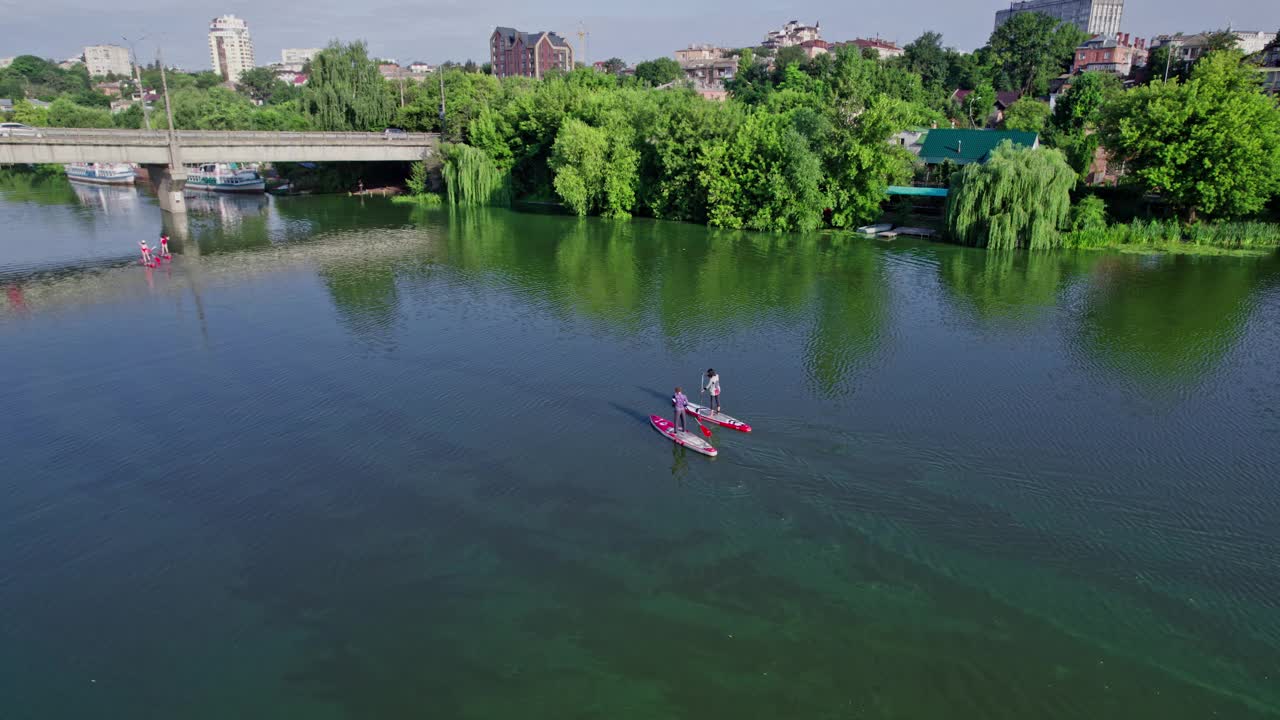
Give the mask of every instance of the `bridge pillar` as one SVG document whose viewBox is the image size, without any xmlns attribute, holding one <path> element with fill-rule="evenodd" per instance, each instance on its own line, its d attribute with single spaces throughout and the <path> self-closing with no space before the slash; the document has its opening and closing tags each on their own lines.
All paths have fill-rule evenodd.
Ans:
<svg viewBox="0 0 1280 720">
<path fill-rule="evenodd" d="M 171 250 L 185 257 L 199 257 L 199 245 L 191 236 L 187 217 L 185 213 L 176 214 L 172 212 L 162 210 L 161 214 L 162 228 L 165 234 L 169 237 Z"/>
<path fill-rule="evenodd" d="M 185 215 L 186 209 L 184 190 L 187 174 L 185 168 L 180 167 L 176 169 L 167 165 L 146 165 L 149 177 L 158 197 L 160 208 L 164 211 L 177 215 Z"/>
</svg>

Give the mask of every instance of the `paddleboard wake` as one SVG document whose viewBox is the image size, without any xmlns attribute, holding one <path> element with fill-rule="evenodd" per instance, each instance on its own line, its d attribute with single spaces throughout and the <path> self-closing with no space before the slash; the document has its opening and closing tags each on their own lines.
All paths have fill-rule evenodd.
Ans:
<svg viewBox="0 0 1280 720">
<path fill-rule="evenodd" d="M 686 408 L 686 413 L 695 415 L 705 422 L 713 423 L 723 427 L 746 433 L 752 432 L 751 426 L 747 423 L 722 413 L 713 413 L 710 408 L 689 402 Z"/>
<path fill-rule="evenodd" d="M 688 431 L 677 431 L 672 420 L 656 415 L 651 415 L 650 420 L 655 429 L 663 435 L 677 444 L 699 453 L 713 457 L 717 456 L 719 451 L 703 438 Z"/>
</svg>

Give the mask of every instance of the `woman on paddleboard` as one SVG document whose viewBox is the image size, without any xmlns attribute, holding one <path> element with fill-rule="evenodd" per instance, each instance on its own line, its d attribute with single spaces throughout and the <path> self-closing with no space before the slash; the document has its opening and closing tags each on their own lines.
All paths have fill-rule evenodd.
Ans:
<svg viewBox="0 0 1280 720">
<path fill-rule="evenodd" d="M 720 397 L 721 388 L 719 375 L 711 367 L 707 371 L 703 389 L 709 393 L 710 397 L 710 411 L 714 414 L 721 412 Z"/>
<path fill-rule="evenodd" d="M 675 432 L 682 432 L 686 431 L 685 422 L 685 415 L 688 403 L 688 398 L 682 391 L 682 387 L 676 386 L 674 392 L 673 398 L 675 414 Z"/>
</svg>

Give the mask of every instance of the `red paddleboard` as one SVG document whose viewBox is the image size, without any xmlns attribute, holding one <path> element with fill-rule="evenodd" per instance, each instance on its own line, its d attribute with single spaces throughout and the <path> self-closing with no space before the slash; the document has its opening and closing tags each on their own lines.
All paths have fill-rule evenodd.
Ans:
<svg viewBox="0 0 1280 720">
<path fill-rule="evenodd" d="M 718 456 L 718 450 L 712 446 L 705 439 L 687 431 L 677 431 L 672 420 L 656 415 L 651 415 L 650 420 L 652 425 L 663 435 L 677 444 L 699 453 L 713 457 Z"/>
<path fill-rule="evenodd" d="M 751 426 L 747 423 L 722 413 L 713 413 L 710 408 L 689 402 L 686 408 L 686 413 L 695 415 L 705 422 L 712 423 L 730 429 L 746 433 L 752 432 Z"/>
</svg>

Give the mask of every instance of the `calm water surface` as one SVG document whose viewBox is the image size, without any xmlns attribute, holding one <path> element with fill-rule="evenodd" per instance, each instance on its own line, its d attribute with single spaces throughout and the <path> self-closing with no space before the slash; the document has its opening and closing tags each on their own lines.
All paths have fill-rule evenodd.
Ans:
<svg viewBox="0 0 1280 720">
<path fill-rule="evenodd" d="M 10 720 L 69 718 L 961 718 L 1277 718 L 1280 708 L 1280 264 L 1275 258 L 1184 258 L 1062 254 L 1002 256 L 948 246 L 868 241 L 835 235 L 756 235 L 645 221 L 617 223 L 495 211 L 426 211 L 347 198 L 192 200 L 191 235 L 170 267 L 150 272 L 133 263 L 137 239 L 156 237 L 162 225 L 152 198 L 131 191 L 8 184 L 0 194 L 0 717 Z M 677 383 L 690 388 L 708 365 L 722 373 L 725 409 L 755 425 L 752 436 L 716 431 L 716 460 L 678 450 L 646 425 Z"/>
</svg>

